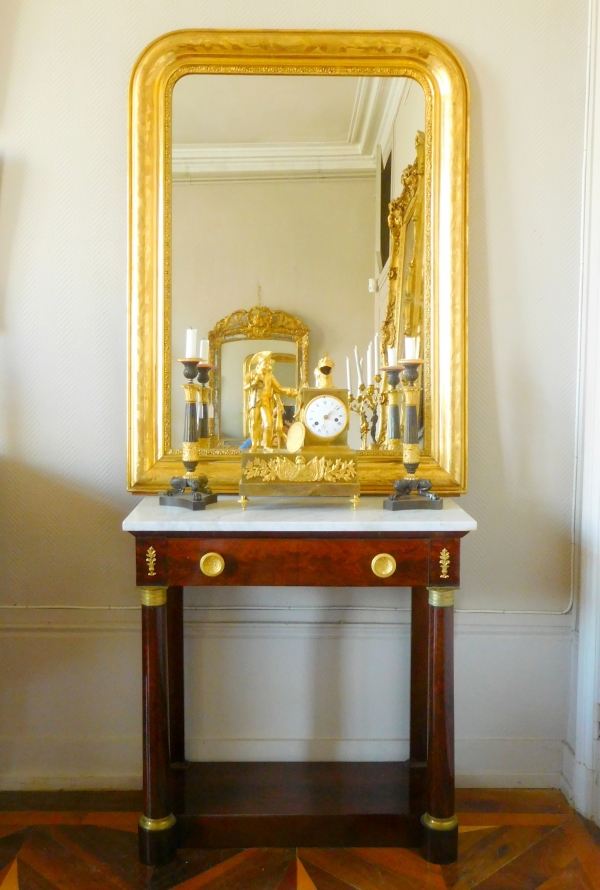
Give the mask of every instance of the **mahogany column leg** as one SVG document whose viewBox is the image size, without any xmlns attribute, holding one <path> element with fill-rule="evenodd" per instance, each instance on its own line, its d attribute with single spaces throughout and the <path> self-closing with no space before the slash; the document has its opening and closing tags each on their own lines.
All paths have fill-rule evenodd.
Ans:
<svg viewBox="0 0 600 890">
<path fill-rule="evenodd" d="M 167 625 L 168 647 L 167 653 L 168 675 L 169 738 L 171 764 L 183 764 L 185 760 L 184 682 L 183 625 L 183 586 L 174 586 L 167 589 Z"/>
<path fill-rule="evenodd" d="M 425 642 L 428 638 L 429 612 L 427 587 L 412 587 L 411 621 L 410 726 L 409 796 L 411 812 L 421 815 L 425 812 L 425 778 L 427 754 L 428 650 Z"/>
<path fill-rule="evenodd" d="M 458 824 L 455 811 L 454 774 L 454 738 L 453 633 L 454 589 L 429 588 L 429 626 L 428 649 L 429 671 L 428 696 L 427 810 L 421 820 L 424 827 L 424 854 L 427 861 L 440 864 L 452 862 L 457 859 L 458 839 Z"/>
<path fill-rule="evenodd" d="M 183 632 L 183 586 L 172 586 L 167 589 L 167 653 L 169 736 L 171 795 L 171 801 L 174 813 L 180 813 L 184 810 L 185 792 L 185 730 L 184 707 L 184 655 Z"/>
<path fill-rule="evenodd" d="M 161 587 L 141 588 L 142 611 L 143 681 L 143 765 L 144 813 L 140 819 L 138 831 L 140 861 L 146 865 L 158 865 L 168 863 L 175 855 L 175 818 L 171 812 L 169 786 L 169 747 L 167 653 L 167 588 Z"/>
</svg>

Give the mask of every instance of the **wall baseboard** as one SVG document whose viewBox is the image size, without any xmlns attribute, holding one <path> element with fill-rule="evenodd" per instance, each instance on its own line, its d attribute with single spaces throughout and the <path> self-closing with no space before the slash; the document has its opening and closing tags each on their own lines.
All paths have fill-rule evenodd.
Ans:
<svg viewBox="0 0 600 890">
<path fill-rule="evenodd" d="M 385 613 L 382 621 L 357 620 L 345 625 L 330 621 L 311 622 L 277 609 L 279 621 L 223 621 L 189 620 L 186 640 L 188 757 L 201 760 L 396 760 L 408 756 L 409 699 L 408 686 L 409 630 L 407 613 Z M 0 698 L 0 789 L 139 788 L 142 768 L 139 613 L 76 611 L 0 610 L 4 681 Z M 572 616 L 465 615 L 459 616 L 456 637 L 456 780 L 462 787 L 561 787 L 563 768 L 562 732 L 566 732 L 568 666 L 571 652 Z"/>
<path fill-rule="evenodd" d="M 58 739 L 0 738 L 0 763 L 11 762 L 11 771 L 0 775 L 0 790 L 118 790 L 141 788 L 141 738 L 97 739 Z M 511 739 L 459 740 L 456 744 L 457 786 L 481 788 L 562 788 L 561 759 L 563 755 L 563 743 L 559 740 L 521 740 Z M 405 759 L 408 753 L 408 740 L 316 739 L 208 739 L 190 738 L 187 743 L 189 759 L 230 761 L 243 760 L 380 760 Z M 35 762 L 36 772 L 30 768 Z"/>
<path fill-rule="evenodd" d="M 559 788 L 562 780 L 562 753 L 563 741 L 554 739 L 478 739 L 474 740 L 456 739 L 456 783 L 458 787 L 491 788 Z"/>
</svg>

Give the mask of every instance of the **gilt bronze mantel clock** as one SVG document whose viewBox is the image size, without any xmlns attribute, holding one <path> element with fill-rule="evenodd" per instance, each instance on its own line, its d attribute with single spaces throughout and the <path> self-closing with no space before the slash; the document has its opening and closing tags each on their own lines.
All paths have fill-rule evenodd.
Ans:
<svg viewBox="0 0 600 890">
<path fill-rule="evenodd" d="M 349 423 L 348 390 L 333 386 L 332 373 L 335 362 L 326 354 L 319 362 L 315 371 L 315 387 L 302 387 L 297 394 L 296 420 L 288 429 L 285 437 L 286 449 L 270 447 L 267 443 L 274 444 L 273 430 L 277 428 L 277 416 L 281 408 L 277 403 L 278 391 L 283 389 L 272 376 L 268 353 L 263 353 L 262 365 L 255 371 L 254 385 L 258 392 L 270 393 L 271 407 L 263 395 L 262 420 L 262 437 L 258 430 L 259 416 L 254 414 L 255 429 L 251 450 L 242 457 L 242 472 L 239 489 L 243 507 L 250 496 L 344 496 L 352 498 L 355 507 L 360 491 L 357 470 L 356 455 L 347 444 Z M 261 372 L 264 380 L 258 379 Z"/>
</svg>

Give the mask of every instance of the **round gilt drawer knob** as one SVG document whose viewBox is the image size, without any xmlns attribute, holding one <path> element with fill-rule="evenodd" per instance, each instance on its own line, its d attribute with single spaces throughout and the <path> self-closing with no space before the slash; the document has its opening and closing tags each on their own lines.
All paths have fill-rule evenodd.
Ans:
<svg viewBox="0 0 600 890">
<path fill-rule="evenodd" d="M 215 577 L 221 574 L 225 567 L 225 562 L 223 557 L 219 554 L 215 552 L 209 552 L 204 554 L 200 560 L 200 568 L 203 574 L 209 577 Z"/>
<path fill-rule="evenodd" d="M 396 570 L 396 562 L 393 556 L 386 553 L 381 553 L 374 557 L 371 563 L 371 567 L 374 574 L 378 577 L 383 578 L 387 578 L 393 575 Z"/>
</svg>

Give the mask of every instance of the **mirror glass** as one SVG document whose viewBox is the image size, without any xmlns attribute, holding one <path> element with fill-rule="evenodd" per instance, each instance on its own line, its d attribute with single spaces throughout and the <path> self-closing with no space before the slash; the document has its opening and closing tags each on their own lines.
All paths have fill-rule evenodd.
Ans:
<svg viewBox="0 0 600 890">
<path fill-rule="evenodd" d="M 184 380 L 179 359 L 185 355 L 186 328 L 197 328 L 198 339 L 204 339 L 220 320 L 239 310 L 261 305 L 294 315 L 309 328 L 308 384 L 313 385 L 313 368 L 325 351 L 334 358 L 333 385 L 347 386 L 346 358 L 350 359 L 350 390 L 356 395 L 355 346 L 366 378 L 367 346 L 382 329 L 388 303 L 388 272 L 394 256 L 387 227 L 387 203 L 403 194 L 403 171 L 415 161 L 415 136 L 425 130 L 425 96 L 418 82 L 408 78 L 236 75 L 185 75 L 174 86 L 172 125 L 172 222 L 171 413 L 172 449 L 180 448 L 184 402 L 179 386 Z M 222 444 L 239 445 L 247 435 L 243 393 L 244 366 L 255 352 L 268 348 L 278 355 L 274 373 L 283 386 L 296 386 L 300 375 L 295 342 L 259 340 L 223 343 L 220 358 L 220 383 L 215 398 L 215 436 Z M 404 290 L 410 278 L 408 266 L 418 240 L 409 224 L 402 252 L 407 261 L 398 270 Z M 348 444 L 360 449 L 359 418 L 353 414 Z M 419 349 L 424 337 L 410 329 Z M 398 336 L 405 334 L 398 317 Z"/>
</svg>

